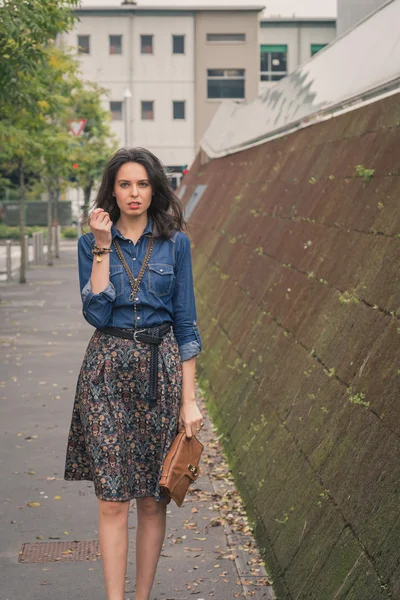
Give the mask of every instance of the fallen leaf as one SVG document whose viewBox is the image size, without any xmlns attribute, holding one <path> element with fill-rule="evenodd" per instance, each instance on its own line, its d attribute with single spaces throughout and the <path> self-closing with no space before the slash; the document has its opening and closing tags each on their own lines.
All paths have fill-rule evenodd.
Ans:
<svg viewBox="0 0 400 600">
<path fill-rule="evenodd" d="M 26 504 L 28 505 L 26 506 L 33 507 L 39 507 L 42 505 L 38 502 L 30 502 Z"/>
<path fill-rule="evenodd" d="M 58 500 L 62 499 L 62 496 L 54 496 L 55 501 L 56 500 Z"/>
</svg>

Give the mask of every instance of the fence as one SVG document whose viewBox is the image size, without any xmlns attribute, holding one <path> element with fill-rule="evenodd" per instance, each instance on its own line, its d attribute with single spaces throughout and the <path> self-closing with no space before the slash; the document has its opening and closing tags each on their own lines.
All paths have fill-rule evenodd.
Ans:
<svg viewBox="0 0 400 600">
<path fill-rule="evenodd" d="M 46 263 L 48 258 L 48 249 L 44 242 L 44 231 L 32 233 L 31 243 L 28 235 L 24 235 L 25 251 L 25 268 L 28 269 L 30 265 L 41 265 Z M 20 267 L 20 250 L 19 245 L 13 244 L 11 240 L 7 240 L 5 244 L 5 270 L 0 269 L 0 274 L 4 275 L 7 282 L 13 281 L 13 272 Z M 61 226 L 54 226 L 52 229 L 53 248 L 51 249 L 55 257 L 59 257 L 61 229 Z"/>
</svg>

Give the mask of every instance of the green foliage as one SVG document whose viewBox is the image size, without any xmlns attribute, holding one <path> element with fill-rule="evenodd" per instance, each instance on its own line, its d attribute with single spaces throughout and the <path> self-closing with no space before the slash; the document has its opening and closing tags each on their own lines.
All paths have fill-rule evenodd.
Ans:
<svg viewBox="0 0 400 600">
<path fill-rule="evenodd" d="M 103 109 L 101 99 L 108 92 L 94 83 L 85 82 L 85 84 L 74 91 L 71 98 L 72 104 L 72 114 L 77 118 L 86 118 L 86 124 L 83 132 L 75 142 L 70 155 L 70 169 L 75 162 L 79 166 L 73 173 L 75 181 L 74 186 L 84 189 L 86 212 L 87 210 L 91 191 L 96 182 L 100 179 L 106 162 L 111 155 L 117 148 L 117 141 L 111 131 L 109 113 Z"/>
<path fill-rule="evenodd" d="M 374 169 L 368 169 L 366 168 L 362 165 L 357 165 L 355 166 L 356 172 L 356 176 L 359 177 L 363 177 L 365 182 L 367 183 L 374 175 L 375 171 Z"/>
<path fill-rule="evenodd" d="M 78 230 L 74 227 L 67 227 L 62 229 L 62 236 L 67 239 L 76 239 L 78 236 Z"/>
<path fill-rule="evenodd" d="M 8 226 L 4 224 L 0 224 L 0 239 L 4 239 L 17 240 L 20 238 L 20 227 Z M 36 226 L 32 227 L 24 227 L 24 233 L 31 237 L 34 232 L 44 231 L 43 227 Z"/>
<path fill-rule="evenodd" d="M 339 301 L 346 304 L 350 303 L 354 303 L 356 304 L 360 302 L 359 298 L 353 293 L 347 290 L 342 293 L 339 294 Z"/>
<path fill-rule="evenodd" d="M 29 88 L 29 84 L 35 77 L 37 70 L 47 63 L 47 49 L 55 40 L 57 35 L 72 28 L 74 20 L 72 9 L 79 5 L 79 0 L 4 0 L 0 4 L 0 111 L 2 115 L 25 108 L 31 111 L 36 108 L 34 99 Z M 42 94 L 46 90 L 42 87 Z"/>
<path fill-rule="evenodd" d="M 346 392 L 350 395 L 349 399 L 352 404 L 360 404 L 358 405 L 365 407 L 363 408 L 368 408 L 370 404 L 366 399 L 365 401 L 365 393 L 364 395 L 362 391 L 357 394 L 352 394 L 352 388 L 350 387 Z"/>
</svg>

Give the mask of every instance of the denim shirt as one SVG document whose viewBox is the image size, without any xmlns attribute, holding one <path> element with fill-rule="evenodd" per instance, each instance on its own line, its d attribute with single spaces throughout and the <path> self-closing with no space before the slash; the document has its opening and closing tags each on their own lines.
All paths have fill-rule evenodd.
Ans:
<svg viewBox="0 0 400 600">
<path fill-rule="evenodd" d="M 95 242 L 92 232 L 81 236 L 78 243 L 79 278 L 84 318 L 95 327 L 113 326 L 123 328 L 142 328 L 153 327 L 169 321 L 172 325 L 182 362 L 196 355 L 202 350 L 202 344 L 196 320 L 196 310 L 193 281 L 190 242 L 188 237 L 184 232 L 176 231 L 169 240 L 156 238 L 150 259 L 137 293 L 137 322 L 134 324 L 134 308 L 129 278 L 115 250 L 110 255 L 110 281 L 103 291 L 96 294 L 92 292 L 90 280 L 94 256 L 91 252 Z M 148 238 L 153 229 L 152 219 L 148 216 L 148 224 L 136 244 L 122 235 L 113 224 L 111 229 L 112 239 L 117 238 L 126 261 L 135 279 L 138 275 L 148 247 Z"/>
</svg>

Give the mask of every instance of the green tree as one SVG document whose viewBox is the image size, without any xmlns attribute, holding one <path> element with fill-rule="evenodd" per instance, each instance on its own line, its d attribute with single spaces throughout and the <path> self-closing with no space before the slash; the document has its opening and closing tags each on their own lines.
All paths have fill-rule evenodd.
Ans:
<svg viewBox="0 0 400 600">
<path fill-rule="evenodd" d="M 116 138 L 111 131 L 110 124 L 111 119 L 109 112 L 102 107 L 102 97 L 107 94 L 106 90 L 91 82 L 85 82 L 80 89 L 76 89 L 72 99 L 73 113 L 72 118 L 87 120 L 82 134 L 77 137 L 71 156 L 71 165 L 77 164 L 78 168 L 73 172 L 74 185 L 82 189 L 84 193 L 84 205 L 83 214 L 87 218 L 92 189 L 101 176 L 106 162 L 110 156 L 118 148 Z"/>
<path fill-rule="evenodd" d="M 26 282 L 25 265 L 24 223 L 25 201 L 25 175 L 27 171 L 40 171 L 41 144 L 40 131 L 59 105 L 61 96 L 57 94 L 49 95 L 48 84 L 55 72 L 51 51 L 57 34 L 72 28 L 74 20 L 72 8 L 78 5 L 78 0 L 3 0 L 0 5 L 0 159 L 10 172 L 14 171 L 18 173 L 19 189 L 21 258 L 20 283 Z"/>
<path fill-rule="evenodd" d="M 36 110 L 35 100 L 31 97 L 31 86 L 26 84 L 34 77 L 39 65 L 47 63 L 47 49 L 55 40 L 57 35 L 72 28 L 74 21 L 73 8 L 79 5 L 79 0 L 3 0 L 0 4 L 0 114 L 3 115 L 21 107 L 26 107 L 31 110 Z"/>
</svg>

